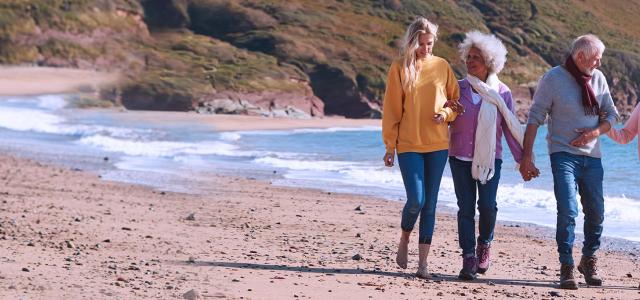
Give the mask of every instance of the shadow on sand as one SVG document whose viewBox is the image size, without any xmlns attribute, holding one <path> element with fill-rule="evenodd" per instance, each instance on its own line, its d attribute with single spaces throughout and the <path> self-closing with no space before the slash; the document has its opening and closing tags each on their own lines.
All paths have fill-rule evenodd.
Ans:
<svg viewBox="0 0 640 300">
<path fill-rule="evenodd" d="M 182 261 L 168 261 L 168 263 L 198 267 L 214 267 L 244 269 L 262 270 L 283 271 L 307 273 L 324 274 L 329 276 L 341 274 L 350 275 L 360 275 L 364 274 L 412 279 L 416 277 L 413 273 L 403 272 L 394 272 L 353 268 L 333 268 L 279 265 L 272 264 L 231 262 L 213 261 L 214 262 L 198 261 L 193 263 Z M 458 279 L 457 276 L 446 274 L 432 273 L 432 281 L 458 282 L 467 284 L 490 285 L 518 286 L 539 287 L 558 289 L 558 283 L 554 280 L 529 280 L 517 279 L 485 278 L 481 277 L 472 281 L 466 281 Z M 637 287 L 606 285 L 598 287 L 592 287 L 581 283 L 580 288 L 588 288 L 614 290 L 637 290 Z"/>
</svg>

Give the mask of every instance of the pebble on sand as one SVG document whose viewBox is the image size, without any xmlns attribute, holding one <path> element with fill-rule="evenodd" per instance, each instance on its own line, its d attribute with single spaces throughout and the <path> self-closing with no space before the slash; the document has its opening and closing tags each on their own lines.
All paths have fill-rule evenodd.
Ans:
<svg viewBox="0 0 640 300">
<path fill-rule="evenodd" d="M 184 294 L 183 293 L 183 298 L 189 300 L 201 299 L 201 296 L 199 292 L 193 289 L 191 290 L 190 290 Z"/>
</svg>

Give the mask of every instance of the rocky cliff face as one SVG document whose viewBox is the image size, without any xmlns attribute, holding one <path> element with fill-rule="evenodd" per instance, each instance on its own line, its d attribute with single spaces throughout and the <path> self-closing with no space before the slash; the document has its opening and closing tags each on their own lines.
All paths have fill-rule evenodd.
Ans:
<svg viewBox="0 0 640 300">
<path fill-rule="evenodd" d="M 201 112 L 257 114 L 268 116 L 310 117 L 328 114 L 359 118 L 380 117 L 387 67 L 397 54 L 398 42 L 406 25 L 417 15 L 424 15 L 440 25 L 439 40 L 435 48 L 436 55 L 447 58 L 460 78 L 466 72 L 457 56 L 456 46 L 463 39 L 465 30 L 476 29 L 494 33 L 504 41 L 509 50 L 508 64 L 500 77 L 514 90 L 520 120 L 526 119 L 531 94 L 539 77 L 550 67 L 562 61 L 571 40 L 580 34 L 591 32 L 599 35 L 607 45 L 602 68 L 607 75 L 613 96 L 621 113 L 628 115 L 638 101 L 637 92 L 640 75 L 640 28 L 640 0 L 607 2 L 587 0 L 554 1 L 550 0 L 529 1 L 483 0 L 442 1 L 389 0 L 368 2 L 335 0 L 323 1 L 300 0 L 278 1 L 254 0 L 30 0 L 7 0 L 0 2 L 0 62 L 10 64 L 31 63 L 40 65 L 112 70 L 119 70 L 125 74 L 123 82 L 101 93 L 131 109 L 180 110 L 197 110 Z"/>
</svg>

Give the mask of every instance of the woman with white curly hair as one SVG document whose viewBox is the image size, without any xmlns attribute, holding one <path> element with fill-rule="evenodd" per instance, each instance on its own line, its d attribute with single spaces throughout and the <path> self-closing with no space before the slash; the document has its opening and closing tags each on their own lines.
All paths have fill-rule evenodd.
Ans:
<svg viewBox="0 0 640 300">
<path fill-rule="evenodd" d="M 448 122 L 455 120 L 459 90 L 456 78 L 448 62 L 442 58 L 433 55 L 432 50 L 437 37 L 438 26 L 419 16 L 407 29 L 400 53 L 400 57 L 393 62 L 389 70 L 383 106 L 382 133 L 386 149 L 383 159 L 387 167 L 393 166 L 396 152 L 407 196 L 407 200 L 402 212 L 401 227 L 402 231 L 397 254 L 396 261 L 401 268 L 407 268 L 409 238 L 419 216 L 419 256 L 417 277 L 428 278 L 427 259 L 434 229 L 436 203 L 441 180 L 448 156 L 447 151 L 449 143 Z"/>
<path fill-rule="evenodd" d="M 466 111 L 450 124 L 449 162 L 454 183 L 457 202 L 459 208 L 457 216 L 458 225 L 459 245 L 462 249 L 463 267 L 458 277 L 467 280 L 475 279 L 477 273 L 486 273 L 490 264 L 490 246 L 493 236 L 497 211 L 496 197 L 502 162 L 502 140 L 503 133 L 515 160 L 519 163 L 522 155 L 523 130 L 513 112 L 513 101 L 510 89 L 498 79 L 498 74 L 503 68 L 506 61 L 507 50 L 500 40 L 493 35 L 481 33 L 477 30 L 466 33 L 466 38 L 459 46 L 461 58 L 466 65 L 468 75 L 465 79 L 458 81 L 460 88 L 460 103 Z M 476 199 L 479 213 L 479 234 L 476 248 L 475 221 Z"/>
</svg>

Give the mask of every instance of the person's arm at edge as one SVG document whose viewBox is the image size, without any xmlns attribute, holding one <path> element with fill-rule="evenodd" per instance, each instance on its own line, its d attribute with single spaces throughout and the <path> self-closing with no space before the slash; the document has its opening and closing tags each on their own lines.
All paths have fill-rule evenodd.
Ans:
<svg viewBox="0 0 640 300">
<path fill-rule="evenodd" d="M 627 144 L 631 142 L 638 134 L 638 124 L 640 116 L 640 105 L 637 105 L 629 119 L 627 121 L 622 129 L 611 128 L 611 130 L 607 132 L 607 135 L 613 140 L 618 143 L 623 144 Z"/>
</svg>

